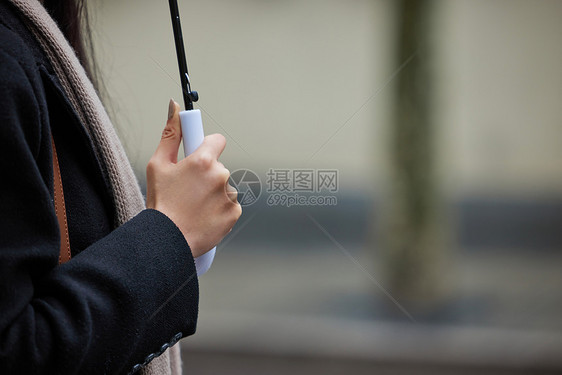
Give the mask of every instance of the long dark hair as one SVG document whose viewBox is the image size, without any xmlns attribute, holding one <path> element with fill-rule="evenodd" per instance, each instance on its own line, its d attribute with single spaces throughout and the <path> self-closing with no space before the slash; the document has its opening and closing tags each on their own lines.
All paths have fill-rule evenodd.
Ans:
<svg viewBox="0 0 562 375">
<path fill-rule="evenodd" d="M 54 19 L 74 50 L 78 58 L 95 86 L 99 83 L 96 65 L 94 59 L 92 39 L 87 7 L 85 0 L 44 0 L 43 5 Z"/>
</svg>

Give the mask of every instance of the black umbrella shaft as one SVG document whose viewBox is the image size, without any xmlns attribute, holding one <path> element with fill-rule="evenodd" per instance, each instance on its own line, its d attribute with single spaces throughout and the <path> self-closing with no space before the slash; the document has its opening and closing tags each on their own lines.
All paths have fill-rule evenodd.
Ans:
<svg viewBox="0 0 562 375">
<path fill-rule="evenodd" d="M 193 109 L 193 103 L 189 93 L 188 71 L 185 51 L 181 27 L 181 24 L 177 0 L 169 0 L 169 4 L 175 42 L 178 63 L 180 74 L 180 78 L 184 102 L 186 110 L 190 110 Z"/>
</svg>

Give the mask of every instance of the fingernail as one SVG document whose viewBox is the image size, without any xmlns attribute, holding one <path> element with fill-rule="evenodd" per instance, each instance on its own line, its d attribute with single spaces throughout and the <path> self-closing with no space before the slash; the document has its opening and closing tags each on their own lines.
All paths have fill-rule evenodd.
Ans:
<svg viewBox="0 0 562 375">
<path fill-rule="evenodd" d="M 175 112 L 175 103 L 173 99 L 170 99 L 168 113 L 168 120 L 170 120 L 173 116 Z"/>
</svg>

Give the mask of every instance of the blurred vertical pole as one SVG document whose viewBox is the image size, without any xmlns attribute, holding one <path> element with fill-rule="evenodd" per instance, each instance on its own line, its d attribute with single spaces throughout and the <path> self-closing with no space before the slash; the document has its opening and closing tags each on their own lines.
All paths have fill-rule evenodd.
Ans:
<svg viewBox="0 0 562 375">
<path fill-rule="evenodd" d="M 385 285 L 394 297 L 403 302 L 406 309 L 410 308 L 412 313 L 432 310 L 440 298 L 442 286 L 441 273 L 445 249 L 441 234 L 439 215 L 434 156 L 434 129 L 430 112 L 432 93 L 431 83 L 429 39 L 430 35 L 429 12 L 432 5 L 431 0 L 401 0 L 398 4 L 397 21 L 396 66 L 406 63 L 395 79 L 396 92 L 394 117 L 390 134 L 390 177 L 387 197 L 383 210 L 381 238 L 381 258 L 385 276 Z"/>
</svg>

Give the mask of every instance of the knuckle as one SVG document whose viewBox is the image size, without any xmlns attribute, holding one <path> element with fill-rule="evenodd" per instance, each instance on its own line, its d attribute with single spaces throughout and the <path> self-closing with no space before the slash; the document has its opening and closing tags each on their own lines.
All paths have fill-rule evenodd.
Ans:
<svg viewBox="0 0 562 375">
<path fill-rule="evenodd" d="M 230 176 L 230 172 L 227 168 L 222 167 L 220 170 L 218 174 L 219 178 L 219 180 L 221 183 L 225 183 L 229 180 Z"/>
<path fill-rule="evenodd" d="M 164 139 L 175 139 L 179 137 L 179 131 L 173 126 L 169 124 L 167 124 L 162 132 L 161 138 Z"/>
<path fill-rule="evenodd" d="M 230 176 L 230 174 L 226 168 L 219 168 L 213 176 L 213 185 L 218 189 L 224 194 L 224 192 L 226 188 L 225 186 Z"/>
<path fill-rule="evenodd" d="M 236 203 L 232 211 L 233 211 L 232 214 L 233 223 L 232 224 L 236 223 L 240 217 L 242 213 L 242 208 L 240 204 L 238 203 Z"/>
<path fill-rule="evenodd" d="M 197 155 L 194 160 L 195 164 L 199 167 L 203 169 L 208 169 L 212 166 L 213 160 L 213 158 L 211 154 L 207 152 L 202 152 Z"/>
<path fill-rule="evenodd" d="M 154 174 L 158 168 L 157 164 L 158 164 L 157 158 L 153 157 L 148 161 L 146 169 L 148 175 L 149 174 Z"/>
<path fill-rule="evenodd" d="M 173 171 L 173 165 L 153 155 L 149 160 L 147 164 L 146 169 L 147 178 L 157 178 L 161 177 L 168 176 L 171 171 Z"/>
</svg>

